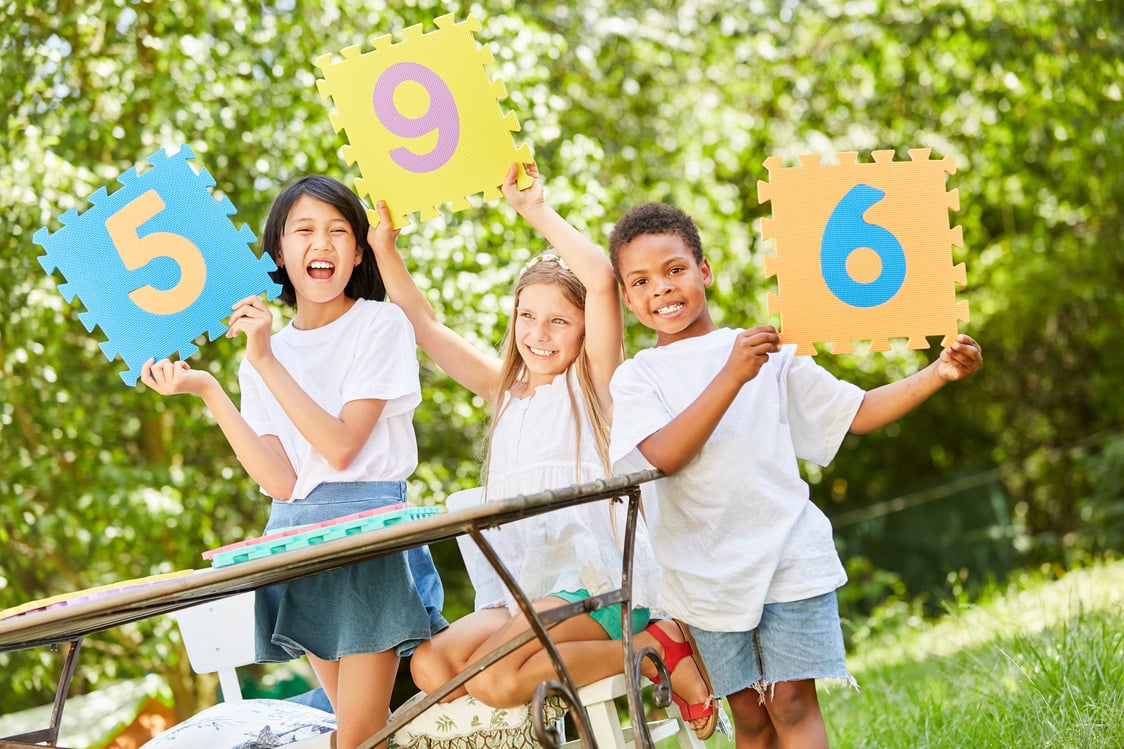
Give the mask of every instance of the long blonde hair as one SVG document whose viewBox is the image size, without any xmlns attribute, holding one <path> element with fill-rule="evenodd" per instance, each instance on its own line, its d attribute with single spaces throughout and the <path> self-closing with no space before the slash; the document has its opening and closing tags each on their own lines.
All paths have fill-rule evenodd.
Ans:
<svg viewBox="0 0 1124 749">
<path fill-rule="evenodd" d="M 581 415 L 569 371 L 573 368 L 590 419 L 598 453 L 607 475 L 612 474 L 609 456 L 609 410 L 597 394 L 583 337 L 578 356 L 566 371 L 565 380 L 570 403 L 571 416 L 576 425 L 575 464 L 575 482 L 580 482 L 581 442 L 582 436 Z M 534 257 L 521 273 L 514 288 L 514 309 L 518 310 L 519 298 L 523 289 L 533 284 L 555 284 L 566 300 L 584 312 L 586 289 L 579 279 L 555 254 L 548 252 Z M 529 376 L 526 365 L 518 350 L 515 338 L 516 315 L 513 310 L 501 347 L 502 364 L 498 390 L 495 396 L 493 417 L 489 429 L 483 469 L 485 486 L 495 428 L 511 400 L 504 396 Z"/>
</svg>

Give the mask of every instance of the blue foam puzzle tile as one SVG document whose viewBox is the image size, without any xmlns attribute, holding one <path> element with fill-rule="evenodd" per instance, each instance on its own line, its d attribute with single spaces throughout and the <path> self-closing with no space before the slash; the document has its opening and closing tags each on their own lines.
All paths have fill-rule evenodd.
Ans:
<svg viewBox="0 0 1124 749">
<path fill-rule="evenodd" d="M 87 310 L 78 315 L 88 332 L 97 327 L 108 337 L 100 347 L 110 362 L 118 355 L 129 367 L 120 375 L 127 385 L 134 386 L 144 362 L 150 357 L 158 360 L 178 353 L 182 360 L 199 350 L 192 342 L 206 331 L 211 341 L 225 333 L 233 302 L 264 292 L 272 299 L 282 290 L 267 274 L 277 268 L 268 254 L 258 258 L 249 245 L 256 237 L 246 225 L 236 228 L 229 217 L 236 211 L 228 197 L 217 201 L 208 189 L 216 183 L 205 169 L 197 175 L 186 161 L 195 157 L 192 149 L 184 144 L 174 155 L 162 150 L 146 159 L 153 166 L 142 174 L 131 168 L 117 179 L 124 186 L 110 194 L 104 186 L 88 197 L 92 207 L 80 214 L 73 207 L 60 217 L 63 228 L 51 235 L 43 226 L 32 239 L 47 252 L 37 258 L 47 274 L 59 270 L 67 281 L 57 287 L 68 303 L 78 298 Z"/>
</svg>

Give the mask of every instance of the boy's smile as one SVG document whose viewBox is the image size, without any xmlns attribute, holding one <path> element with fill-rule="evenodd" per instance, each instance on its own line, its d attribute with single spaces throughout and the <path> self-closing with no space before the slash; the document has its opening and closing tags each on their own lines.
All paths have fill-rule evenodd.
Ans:
<svg viewBox="0 0 1124 749">
<path fill-rule="evenodd" d="M 714 280 L 708 261 L 697 261 L 691 249 L 678 234 L 642 234 L 621 247 L 618 254 L 618 268 L 621 276 L 624 301 L 641 324 L 657 332 L 657 347 L 682 339 L 702 335 L 715 329 L 707 308 L 705 290 Z"/>
<path fill-rule="evenodd" d="M 655 310 L 656 314 L 661 316 L 674 314 L 676 312 L 680 311 L 685 306 L 681 303 L 674 303 L 674 304 L 663 306 Z"/>
</svg>

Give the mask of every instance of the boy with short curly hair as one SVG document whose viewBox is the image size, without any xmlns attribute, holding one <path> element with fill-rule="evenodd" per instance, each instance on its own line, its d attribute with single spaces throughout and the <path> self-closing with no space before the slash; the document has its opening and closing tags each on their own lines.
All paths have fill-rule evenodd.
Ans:
<svg viewBox="0 0 1124 749">
<path fill-rule="evenodd" d="M 866 392 L 833 376 L 808 357 L 795 355 L 795 345 L 783 345 L 772 325 L 740 330 L 717 328 L 710 316 L 705 292 L 714 279 L 693 220 L 677 208 L 650 202 L 633 209 L 616 224 L 610 239 L 610 256 L 627 305 L 641 323 L 657 333 L 657 344 L 619 366 L 611 383 L 614 410 L 610 454 L 618 474 L 655 467 L 666 475 L 645 488 L 646 512 L 656 557 L 665 570 L 658 606 L 684 622 L 708 672 L 715 695 L 728 697 L 738 747 L 827 747 L 827 735 L 816 692 L 816 678 L 855 683 L 847 670 L 835 590 L 847 580 L 833 543 L 830 521 L 810 500 L 797 460 L 829 464 L 847 433 L 865 433 L 887 425 L 915 408 L 947 383 L 968 376 L 983 363 L 980 346 L 962 334 L 928 366 L 910 376 Z"/>
</svg>

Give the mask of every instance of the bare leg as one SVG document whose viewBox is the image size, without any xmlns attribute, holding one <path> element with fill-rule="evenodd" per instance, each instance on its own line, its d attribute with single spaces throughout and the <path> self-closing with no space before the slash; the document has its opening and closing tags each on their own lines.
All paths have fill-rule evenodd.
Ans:
<svg viewBox="0 0 1124 749">
<path fill-rule="evenodd" d="M 346 656 L 337 661 L 325 661 L 309 655 L 309 659 L 331 702 L 337 719 L 336 749 L 353 749 L 386 726 L 389 715 L 390 701 L 399 661 L 395 651 Z"/>
<path fill-rule="evenodd" d="M 557 677 L 552 660 L 539 642 L 535 639 L 506 656 L 467 683 L 468 692 L 487 704 L 497 707 L 509 707 L 529 702 L 538 684 Z M 605 677 L 623 672 L 623 655 L 620 643 L 609 639 L 604 629 L 586 614 L 565 620 L 551 629 L 550 635 L 577 686 L 583 686 Z M 476 661 L 530 628 L 527 620 L 520 614 L 509 619 L 479 646 L 472 659 Z M 534 602 L 535 611 L 543 611 L 565 605 L 566 601 L 551 596 Z"/>
<path fill-rule="evenodd" d="M 559 653 L 577 686 L 585 686 L 601 679 L 625 672 L 621 642 L 610 640 L 602 627 L 590 617 L 583 615 L 566 620 L 550 631 Z M 468 691 L 483 702 L 498 707 L 507 707 L 529 702 L 538 683 L 556 678 L 553 661 L 538 641 L 533 641 L 502 659 L 467 684 Z M 692 659 L 685 659 L 677 665 L 672 677 L 672 687 L 675 693 L 692 704 L 706 702 L 709 697 L 708 689 Z M 473 658 L 483 657 L 530 627 L 522 615 L 511 619 L 482 644 Z M 634 648 L 650 647 L 663 657 L 663 645 L 645 630 L 634 636 Z M 673 641 L 683 642 L 683 635 L 672 621 L 657 624 Z M 566 604 L 562 599 L 547 597 L 534 603 L 537 611 L 548 610 Z M 646 660 L 642 663 L 642 673 L 649 678 L 658 675 L 653 664 Z M 692 728 L 705 726 L 706 718 L 691 721 Z"/>
<path fill-rule="evenodd" d="M 338 714 L 337 699 L 339 676 L 339 662 L 323 660 L 308 653 L 307 658 L 313 670 L 333 708 L 333 712 Z"/>
<path fill-rule="evenodd" d="M 427 693 L 434 690 L 475 662 L 530 628 L 523 615 L 510 616 L 504 608 L 478 610 L 454 623 L 449 628 L 418 648 L 412 657 L 411 672 L 418 687 Z M 450 693 L 445 702 L 468 692 L 487 704 L 497 707 L 509 707 L 529 702 L 538 684 L 557 677 L 551 657 L 535 639 L 514 651 L 469 681 L 464 689 Z M 624 662 L 621 643 L 610 639 L 604 629 L 589 616 L 581 615 L 565 620 L 549 631 L 577 687 L 624 672 Z M 675 693 L 692 704 L 705 702 L 709 696 L 705 683 L 691 659 L 683 659 L 672 674 L 672 687 Z M 635 635 L 633 644 L 637 649 L 647 646 L 664 656 L 663 645 L 645 630 Z M 562 599 L 547 597 L 533 603 L 536 610 L 543 611 L 565 605 Z M 676 642 L 683 641 L 682 634 L 673 622 L 657 624 Z M 649 679 L 657 675 L 655 667 L 645 659 L 641 670 Z M 705 725 L 706 719 L 692 721 L 692 727 Z"/>
<path fill-rule="evenodd" d="M 779 738 L 779 746 L 785 749 L 828 749 L 828 740 L 824 720 L 820 709 L 814 679 L 775 683 L 766 694 L 765 705 Z"/>
<path fill-rule="evenodd" d="M 727 697 L 733 724 L 737 749 L 778 749 L 779 740 L 770 715 L 757 691 L 752 688 L 748 688 Z"/>
<path fill-rule="evenodd" d="M 622 647 L 619 641 L 604 639 L 559 642 L 555 636 L 559 651 L 578 687 L 624 672 Z M 520 685 L 520 690 L 508 693 L 507 698 L 517 700 L 514 705 L 529 701 L 537 684 L 544 680 L 554 678 L 553 664 L 545 650 L 540 647 L 513 673 L 503 681 L 508 685 Z M 684 658 L 676 667 L 672 675 L 672 690 L 690 704 L 705 703 L 710 696 L 708 689 L 692 659 Z M 645 630 L 634 635 L 633 646 L 636 650 L 650 646 L 663 658 L 665 654 L 663 645 Z M 682 641 L 682 634 L 671 621 L 655 625 L 666 631 L 673 641 Z M 655 666 L 646 658 L 641 665 L 641 673 L 650 680 L 658 675 Z M 707 718 L 697 718 L 689 723 L 692 729 L 701 728 L 707 723 Z M 606 637 L 603 629 L 589 617 L 577 617 L 586 620 L 595 628 L 602 638 Z M 579 637 L 581 632 L 572 629 L 566 634 L 577 633 Z M 477 693 L 478 698 L 488 702 Z"/>
<path fill-rule="evenodd" d="M 689 704 L 697 704 L 706 702 L 710 696 L 706 684 L 692 658 L 683 658 L 671 674 L 672 691 Z M 639 649 L 645 646 L 651 647 L 660 655 L 661 659 L 666 658 L 663 645 L 645 630 L 634 637 L 634 648 Z M 675 623 L 669 620 L 662 620 L 649 625 L 658 627 L 674 642 L 684 642 L 683 634 Z M 641 673 L 650 680 L 658 675 L 655 667 L 647 658 L 641 664 Z M 692 729 L 702 728 L 707 722 L 707 718 L 698 718 L 689 722 Z"/>
<path fill-rule="evenodd" d="M 427 693 L 432 692 L 463 671 L 472 661 L 473 655 L 487 639 L 511 619 L 506 608 L 491 608 L 476 611 L 455 621 L 447 628 L 419 646 L 411 657 L 410 666 L 412 677 L 418 688 Z M 442 701 L 447 702 L 467 694 L 463 686 L 452 692 Z"/>
</svg>

